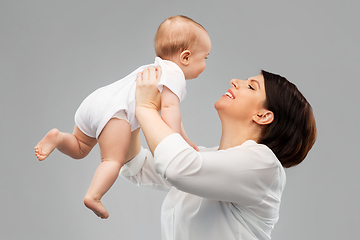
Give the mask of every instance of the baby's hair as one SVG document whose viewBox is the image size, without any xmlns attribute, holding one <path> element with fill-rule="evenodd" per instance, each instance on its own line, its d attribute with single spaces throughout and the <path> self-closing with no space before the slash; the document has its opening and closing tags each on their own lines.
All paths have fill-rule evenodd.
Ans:
<svg viewBox="0 0 360 240">
<path fill-rule="evenodd" d="M 155 36 L 155 51 L 157 56 L 163 59 L 166 59 L 171 57 L 175 54 L 183 51 L 192 47 L 196 42 L 198 33 L 197 30 L 200 29 L 206 31 L 204 27 L 200 24 L 188 17 L 181 15 L 177 15 L 168 18 L 163 22 L 160 25 Z"/>
</svg>

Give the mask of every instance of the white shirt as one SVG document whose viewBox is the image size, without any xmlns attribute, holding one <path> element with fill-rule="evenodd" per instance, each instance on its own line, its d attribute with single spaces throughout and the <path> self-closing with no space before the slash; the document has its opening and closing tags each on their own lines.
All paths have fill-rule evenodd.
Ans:
<svg viewBox="0 0 360 240">
<path fill-rule="evenodd" d="M 78 128 L 85 134 L 90 137 L 97 138 L 109 120 L 118 112 L 122 110 L 125 111 L 132 131 L 140 127 L 135 115 L 135 101 L 136 79 L 138 73 L 152 66 L 161 66 L 162 70 L 162 74 L 159 83 L 158 87 L 161 93 L 164 85 L 167 87 L 179 98 L 180 102 L 186 97 L 186 84 L 185 77 L 180 67 L 173 62 L 156 57 L 154 64 L 145 65 L 140 67 L 124 78 L 113 83 L 98 89 L 89 95 L 81 104 L 77 110 L 75 116 L 75 122 Z"/>
<path fill-rule="evenodd" d="M 169 191 L 163 203 L 161 213 L 162 236 L 163 240 L 232 240 L 270 239 L 271 232 L 279 217 L 280 200 L 286 181 L 285 172 L 281 164 L 272 151 L 266 146 L 250 140 L 237 147 L 223 150 L 200 148 L 200 152 L 197 152 L 186 143 L 179 134 L 172 134 L 163 140 L 156 148 L 153 156 L 148 150 L 142 149 L 139 154 L 122 168 L 120 174 L 132 182 L 141 185 Z"/>
</svg>

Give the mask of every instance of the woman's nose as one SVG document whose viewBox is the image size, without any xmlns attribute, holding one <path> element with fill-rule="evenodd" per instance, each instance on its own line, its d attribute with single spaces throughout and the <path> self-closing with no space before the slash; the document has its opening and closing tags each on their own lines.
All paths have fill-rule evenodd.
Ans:
<svg viewBox="0 0 360 240">
<path fill-rule="evenodd" d="M 241 83 L 241 81 L 242 81 L 244 80 L 236 79 L 232 79 L 230 82 L 232 86 L 236 87 L 234 88 L 239 88 L 239 87 Z"/>
</svg>

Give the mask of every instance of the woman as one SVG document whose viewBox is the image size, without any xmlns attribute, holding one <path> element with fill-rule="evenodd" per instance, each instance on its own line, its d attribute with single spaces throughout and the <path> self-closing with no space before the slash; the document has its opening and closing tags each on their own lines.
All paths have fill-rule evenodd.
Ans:
<svg viewBox="0 0 360 240">
<path fill-rule="evenodd" d="M 222 123 L 222 134 L 219 147 L 208 149 L 202 147 L 198 153 L 182 139 L 180 135 L 174 133 L 162 120 L 158 113 L 159 106 L 159 95 L 156 85 L 162 70 L 151 68 L 138 75 L 136 95 L 136 114 L 149 146 L 151 153 L 144 149 L 122 169 L 122 175 L 138 185 L 145 185 L 169 191 L 162 206 L 162 239 L 184 239 L 188 240 L 211 239 L 270 239 L 271 232 L 278 219 L 280 202 L 286 179 L 284 169 L 299 164 L 305 157 L 315 142 L 316 134 L 316 126 L 311 106 L 294 85 L 281 76 L 263 71 L 261 75 L 244 80 L 233 79 L 230 83 L 231 88 L 214 104 Z M 132 150 L 138 151 L 139 143 L 133 143 Z"/>
</svg>

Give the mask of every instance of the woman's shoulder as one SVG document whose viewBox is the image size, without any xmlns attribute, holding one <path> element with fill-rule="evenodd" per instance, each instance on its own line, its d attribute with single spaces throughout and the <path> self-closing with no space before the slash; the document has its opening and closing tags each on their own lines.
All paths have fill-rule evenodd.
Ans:
<svg viewBox="0 0 360 240">
<path fill-rule="evenodd" d="M 199 150 L 199 152 L 216 152 L 218 150 L 219 146 L 217 146 L 209 148 L 202 146 L 198 146 Z"/>
<path fill-rule="evenodd" d="M 202 156 L 206 158 L 222 159 L 226 159 L 237 163 L 242 167 L 249 169 L 258 169 L 273 168 L 274 170 L 277 168 L 282 168 L 281 163 L 273 152 L 270 148 L 263 144 L 259 144 L 252 140 L 247 140 L 241 145 L 230 148 L 223 150 L 218 150 L 219 147 L 217 146 L 209 148 L 199 146 L 199 151 Z"/>
<path fill-rule="evenodd" d="M 259 169 L 279 167 L 281 166 L 281 163 L 273 152 L 270 148 L 263 144 L 259 144 L 252 140 L 247 140 L 242 144 L 238 146 L 225 150 L 232 156 L 239 159 L 241 163 L 247 162 L 248 166 L 253 169 Z"/>
<path fill-rule="evenodd" d="M 260 159 L 263 164 L 268 164 L 272 166 L 282 166 L 281 163 L 272 150 L 267 146 L 263 144 L 259 144 L 252 140 L 248 140 L 242 145 L 244 150 L 254 155 L 254 158 L 257 158 L 259 161 Z"/>
</svg>

